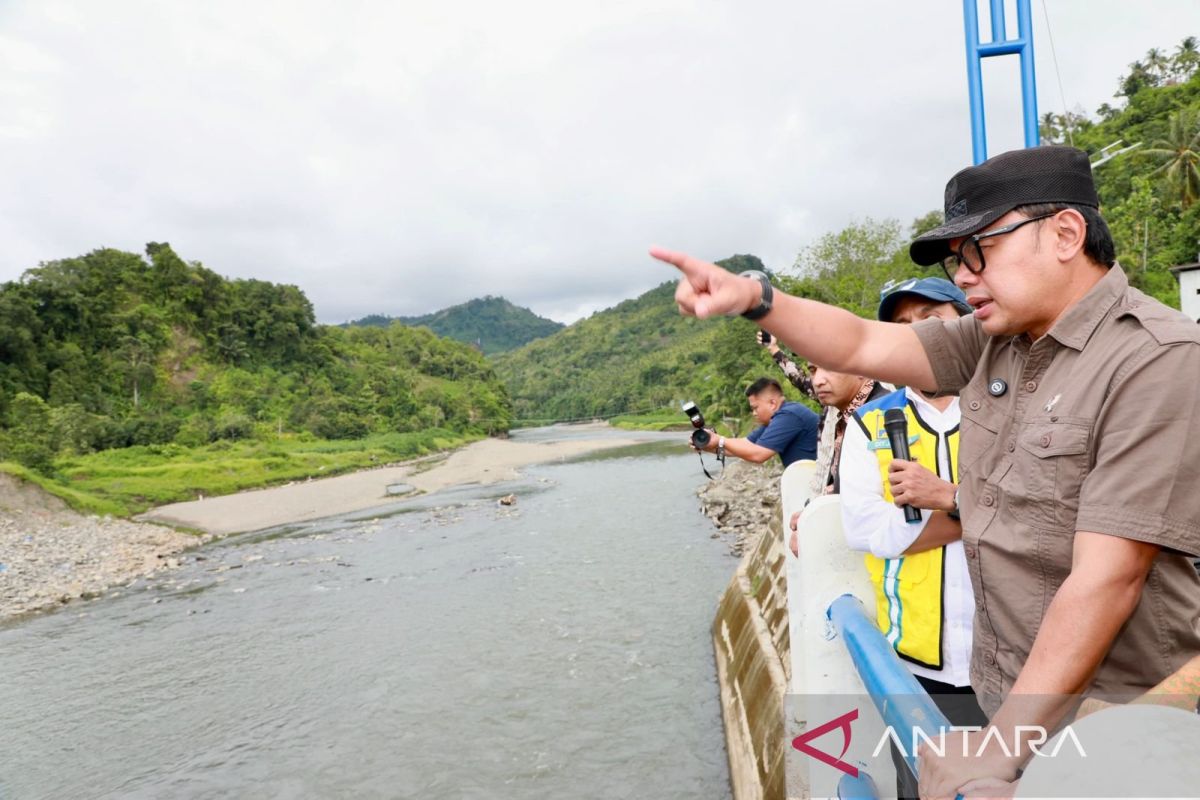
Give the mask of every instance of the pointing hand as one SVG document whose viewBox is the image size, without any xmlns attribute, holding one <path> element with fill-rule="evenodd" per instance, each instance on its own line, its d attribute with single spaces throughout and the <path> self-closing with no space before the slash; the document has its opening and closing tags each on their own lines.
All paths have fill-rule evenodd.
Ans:
<svg viewBox="0 0 1200 800">
<path fill-rule="evenodd" d="M 760 302 L 762 289 L 757 281 L 735 275 L 720 267 L 684 254 L 653 246 L 649 251 L 653 257 L 676 267 L 683 275 L 677 288 L 675 298 L 681 313 L 702 319 L 722 315 L 737 315 L 749 310 Z"/>
</svg>

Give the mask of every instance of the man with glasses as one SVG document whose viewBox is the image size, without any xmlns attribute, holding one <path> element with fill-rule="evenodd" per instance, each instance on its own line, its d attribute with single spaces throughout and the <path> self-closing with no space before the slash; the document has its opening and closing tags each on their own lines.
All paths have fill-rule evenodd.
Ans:
<svg viewBox="0 0 1200 800">
<path fill-rule="evenodd" d="M 776 292 L 762 278 L 737 276 L 686 255 L 655 249 L 650 252 L 683 272 L 675 297 L 681 311 L 698 317 L 743 313 L 809 361 L 941 393 L 959 393 L 963 419 L 959 469 L 963 542 L 976 603 L 971 681 L 993 729 L 947 736 L 943 758 L 924 747 L 920 765 L 921 796 L 952 796 L 979 779 L 1011 780 L 1031 755 L 1037 727 L 1054 730 L 1080 694 L 1110 697 L 1141 694 L 1200 654 L 1200 582 L 1187 556 L 1200 556 L 1200 391 L 1200 333 L 1193 322 L 1128 285 L 1102 216 L 1086 153 L 1068 147 L 1040 147 L 1006 153 L 955 174 L 945 189 L 945 223 L 915 239 L 909 253 L 918 264 L 945 266 L 975 312 L 954 321 L 928 320 L 909 326 L 863 320 L 843 310 Z"/>
</svg>

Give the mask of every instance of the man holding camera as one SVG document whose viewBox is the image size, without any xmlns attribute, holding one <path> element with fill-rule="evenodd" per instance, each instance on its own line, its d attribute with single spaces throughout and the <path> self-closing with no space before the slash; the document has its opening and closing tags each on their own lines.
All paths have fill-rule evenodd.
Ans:
<svg viewBox="0 0 1200 800">
<path fill-rule="evenodd" d="M 812 365 L 803 370 L 785 354 L 769 334 L 760 330 L 756 335 L 759 344 L 765 346 L 794 387 L 823 406 L 824 410 L 819 419 L 817 434 L 817 468 L 812 486 L 813 494 L 839 492 L 838 470 L 841 446 L 848 420 L 862 404 L 888 393 L 892 389 L 888 385 L 865 377 L 836 372 Z M 791 530 L 795 530 L 795 517 L 793 517 Z M 792 550 L 797 550 L 793 541 Z"/>
<path fill-rule="evenodd" d="M 917 264 L 942 264 L 975 311 L 951 322 L 933 318 L 910 326 L 864 320 L 844 310 L 776 292 L 759 275 L 739 276 L 685 255 L 654 249 L 651 254 L 682 271 L 675 299 L 683 314 L 743 314 L 811 361 L 941 393 L 961 392 L 962 428 L 959 468 L 963 542 L 976 603 L 970 680 L 991 720 L 988 731 L 948 734 L 941 757 L 928 747 L 920 749 L 920 795 L 945 797 L 972 790 L 978 780 L 1012 780 L 1032 755 L 1037 729 L 1055 729 L 1081 693 L 1141 695 L 1200 653 L 1200 582 L 1188 556 L 1200 556 L 1200 491 L 1200 398 L 1194 379 L 1200 372 L 1200 331 L 1194 322 L 1129 286 L 1102 215 L 1086 152 L 1048 145 L 1005 153 L 955 174 L 945 189 L 945 223 L 915 239 L 909 252 Z"/>
<path fill-rule="evenodd" d="M 752 414 L 761 425 L 744 438 L 729 438 L 713 435 L 702 449 L 722 457 L 727 454 L 755 463 L 764 463 L 775 455 L 779 456 L 785 468 L 795 461 L 816 458 L 818 416 L 800 403 L 786 400 L 781 385 L 774 379 L 761 377 L 748 387 L 746 393 Z"/>
</svg>

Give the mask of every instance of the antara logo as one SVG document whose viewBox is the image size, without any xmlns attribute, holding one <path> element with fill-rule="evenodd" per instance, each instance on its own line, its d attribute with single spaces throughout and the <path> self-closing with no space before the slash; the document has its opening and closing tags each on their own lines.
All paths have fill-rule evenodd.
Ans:
<svg viewBox="0 0 1200 800">
<path fill-rule="evenodd" d="M 857 707 L 855 709 L 793 739 L 792 746 L 801 752 L 856 778 L 860 776 L 858 768 L 841 760 L 848 750 L 851 742 L 851 722 L 858 719 L 859 713 Z M 810 746 L 809 741 L 833 730 L 841 728 L 843 736 L 843 746 L 840 755 L 836 757 Z"/>
<path fill-rule="evenodd" d="M 856 708 L 792 739 L 793 748 L 855 778 L 859 776 L 858 768 L 843 760 L 850 747 L 852 736 L 851 723 L 859 718 L 859 712 Z M 1041 748 L 1049 738 L 1049 732 L 1041 726 L 1016 726 L 1010 747 L 996 728 L 988 728 L 988 732 L 972 754 L 966 736 L 962 740 L 962 757 L 982 757 L 990 744 L 998 747 L 1009 758 L 1022 751 L 1021 742 L 1037 757 L 1054 757 L 1070 741 L 1081 758 L 1086 756 L 1083 746 L 1070 726 L 1065 727 L 1050 753 Z M 872 757 L 878 757 L 890 739 L 904 757 L 917 753 L 918 746 L 925 745 L 938 757 L 946 756 L 946 732 L 951 731 L 971 733 L 983 730 L 980 726 L 960 726 L 940 727 L 935 735 L 931 736 L 918 727 L 911 731 L 911 749 L 906 749 L 905 742 L 890 724 L 884 730 L 872 753 Z M 811 741 L 839 728 L 842 734 L 842 748 L 837 757 L 812 746 Z"/>
</svg>

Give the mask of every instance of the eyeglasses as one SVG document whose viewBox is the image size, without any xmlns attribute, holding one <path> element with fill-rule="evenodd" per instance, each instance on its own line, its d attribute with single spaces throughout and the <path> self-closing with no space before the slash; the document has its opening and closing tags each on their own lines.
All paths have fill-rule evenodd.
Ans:
<svg viewBox="0 0 1200 800">
<path fill-rule="evenodd" d="M 949 280 L 954 281 L 954 277 L 960 265 L 965 267 L 973 274 L 978 274 L 984 271 L 986 265 L 980 244 L 981 240 L 1014 232 L 1024 225 L 1054 216 L 1060 212 L 1052 212 L 1020 221 L 1016 223 L 986 232 L 969 236 L 963 240 L 955 253 L 942 260 L 941 264 Z"/>
</svg>

